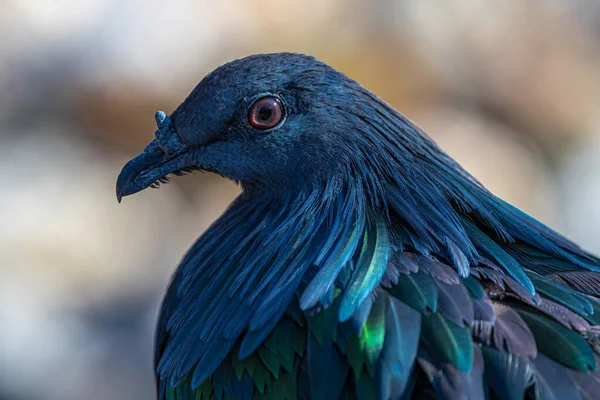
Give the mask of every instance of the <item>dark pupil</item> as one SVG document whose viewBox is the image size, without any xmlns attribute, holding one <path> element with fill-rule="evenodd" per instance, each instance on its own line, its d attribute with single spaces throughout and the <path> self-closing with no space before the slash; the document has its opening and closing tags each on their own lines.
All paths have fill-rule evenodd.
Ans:
<svg viewBox="0 0 600 400">
<path fill-rule="evenodd" d="M 273 112 L 271 106 L 265 105 L 263 107 L 262 105 L 258 111 L 258 119 L 264 121 L 268 121 L 271 117 Z"/>
</svg>

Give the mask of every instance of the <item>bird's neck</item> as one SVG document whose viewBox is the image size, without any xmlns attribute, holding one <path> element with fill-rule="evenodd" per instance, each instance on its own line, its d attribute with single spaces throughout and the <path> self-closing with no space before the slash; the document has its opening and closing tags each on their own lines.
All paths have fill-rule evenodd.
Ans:
<svg viewBox="0 0 600 400">
<path fill-rule="evenodd" d="M 196 242 L 185 257 L 173 279 L 182 281 L 179 290 L 184 293 L 200 286 L 208 297 L 221 279 L 228 275 L 226 288 L 220 287 L 233 296 L 243 295 L 250 292 L 271 290 L 278 285 L 286 284 L 299 285 L 299 280 L 316 259 L 326 258 L 331 252 L 340 235 L 353 229 L 362 221 L 362 225 L 371 224 L 375 214 L 368 210 L 363 196 L 337 184 L 304 191 L 293 196 L 284 197 L 267 192 L 244 192 L 235 200 L 220 218 L 216 220 Z"/>
</svg>

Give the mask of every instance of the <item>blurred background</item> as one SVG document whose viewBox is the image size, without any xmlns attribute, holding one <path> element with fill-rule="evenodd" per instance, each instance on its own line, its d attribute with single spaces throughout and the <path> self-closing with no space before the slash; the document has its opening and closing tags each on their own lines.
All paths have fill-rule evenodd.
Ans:
<svg viewBox="0 0 600 400">
<path fill-rule="evenodd" d="M 310 53 L 357 80 L 423 127 L 440 145 L 497 194 L 557 229 L 596 254 L 600 254 L 600 7 L 598 0 L 492 1 L 306 0 L 302 2 L 223 0 L 219 2 L 192 0 L 168 2 L 153 0 L 5 0 L 0 2 L 0 281 L 0 400 L 153 399 L 152 348 L 154 325 L 159 302 L 171 274 L 186 249 L 238 192 L 236 185 L 207 173 L 178 179 L 159 191 L 147 190 L 118 204 L 114 195 L 115 179 L 124 163 L 153 138 L 155 110 L 172 111 L 203 76 L 224 62 L 257 52 L 288 51 Z"/>
</svg>

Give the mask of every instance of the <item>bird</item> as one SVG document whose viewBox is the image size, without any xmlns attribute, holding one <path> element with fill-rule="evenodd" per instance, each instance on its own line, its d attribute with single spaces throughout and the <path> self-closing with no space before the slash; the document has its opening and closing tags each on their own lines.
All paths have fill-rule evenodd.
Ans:
<svg viewBox="0 0 600 400">
<path fill-rule="evenodd" d="M 409 119 L 349 77 L 313 57 L 295 53 L 255 54 L 226 63 L 205 76 L 173 113 L 157 112 L 155 137 L 140 154 L 126 164 L 117 178 L 117 199 L 166 182 L 169 176 L 198 171 L 214 172 L 241 185 L 241 193 L 189 249 L 171 278 L 158 316 L 153 363 L 158 400 L 209 399 L 596 399 L 600 398 L 600 259 L 534 218 L 492 194 Z"/>
</svg>

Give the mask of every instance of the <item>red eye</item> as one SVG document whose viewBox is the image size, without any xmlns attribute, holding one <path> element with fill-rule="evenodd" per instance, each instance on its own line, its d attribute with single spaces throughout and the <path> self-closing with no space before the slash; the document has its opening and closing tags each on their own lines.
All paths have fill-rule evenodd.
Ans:
<svg viewBox="0 0 600 400">
<path fill-rule="evenodd" d="M 248 113 L 248 121 L 251 126 L 257 129 L 264 130 L 272 128 L 278 125 L 282 120 L 284 116 L 284 110 L 283 105 L 277 97 L 267 96 L 257 99 L 250 107 Z"/>
</svg>

